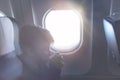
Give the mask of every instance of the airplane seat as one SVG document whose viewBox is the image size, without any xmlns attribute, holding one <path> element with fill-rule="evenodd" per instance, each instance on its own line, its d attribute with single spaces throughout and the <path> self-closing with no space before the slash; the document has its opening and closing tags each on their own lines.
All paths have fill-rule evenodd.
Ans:
<svg viewBox="0 0 120 80">
<path fill-rule="evenodd" d="M 0 80 L 15 80 L 19 78 L 17 77 L 20 77 L 22 73 L 22 64 L 20 60 L 18 58 L 16 54 L 17 54 L 16 52 L 15 39 L 14 39 L 17 34 L 13 32 L 16 32 L 13 25 L 12 21 L 2 12 L 0 12 Z"/>
<path fill-rule="evenodd" d="M 18 23 L 15 18 L 11 17 L 7 17 L 12 21 L 13 25 L 14 31 L 14 41 L 15 51 L 18 56 L 21 55 L 22 52 L 19 44 L 19 33 L 20 25 L 19 27 Z"/>
</svg>

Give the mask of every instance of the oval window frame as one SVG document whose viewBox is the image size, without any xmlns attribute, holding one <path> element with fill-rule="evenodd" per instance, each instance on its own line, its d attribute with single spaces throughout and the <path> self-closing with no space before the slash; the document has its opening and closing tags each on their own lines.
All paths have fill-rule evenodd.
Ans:
<svg viewBox="0 0 120 80">
<path fill-rule="evenodd" d="M 45 20 L 47 16 L 50 12 L 50 11 L 55 10 L 71 10 L 75 11 L 78 16 L 79 16 L 80 22 L 80 38 L 81 38 L 79 42 L 79 44 L 78 44 L 74 47 L 75 48 L 68 51 L 62 51 L 56 50 L 52 48 L 53 43 L 51 43 L 49 50 L 53 53 L 60 53 L 60 55 L 67 55 L 76 53 L 81 47 L 83 43 L 83 17 L 82 16 L 77 10 L 73 9 L 53 9 L 51 8 L 47 10 L 44 15 L 42 21 L 42 28 L 49 30 L 46 28 Z"/>
</svg>

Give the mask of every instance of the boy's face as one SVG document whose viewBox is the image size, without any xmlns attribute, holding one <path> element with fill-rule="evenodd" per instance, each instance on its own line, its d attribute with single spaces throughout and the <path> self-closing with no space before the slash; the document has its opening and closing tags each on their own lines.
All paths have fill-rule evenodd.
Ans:
<svg viewBox="0 0 120 80">
<path fill-rule="evenodd" d="M 33 41 L 32 50 L 34 53 L 34 54 L 38 54 L 37 55 L 42 57 L 46 57 L 50 55 L 49 51 L 50 43 L 49 42 L 45 40 L 37 39 L 34 43 Z"/>
</svg>

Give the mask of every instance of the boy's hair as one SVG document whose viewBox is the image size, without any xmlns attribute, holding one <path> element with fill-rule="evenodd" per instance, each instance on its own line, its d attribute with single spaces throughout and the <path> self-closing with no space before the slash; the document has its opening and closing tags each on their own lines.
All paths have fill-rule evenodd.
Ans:
<svg viewBox="0 0 120 80">
<path fill-rule="evenodd" d="M 51 35 L 48 30 L 40 28 L 41 27 L 31 26 L 23 26 L 20 30 L 20 45 L 23 46 L 28 46 L 28 47 L 33 44 L 35 43 L 33 42 L 40 41 L 41 43 L 41 45 L 43 41 L 50 44 L 51 43 L 54 41 Z"/>
</svg>

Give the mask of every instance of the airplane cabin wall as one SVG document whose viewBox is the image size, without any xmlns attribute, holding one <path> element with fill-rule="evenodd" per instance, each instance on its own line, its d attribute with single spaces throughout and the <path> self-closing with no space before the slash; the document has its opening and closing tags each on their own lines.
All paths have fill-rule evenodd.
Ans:
<svg viewBox="0 0 120 80">
<path fill-rule="evenodd" d="M 31 4 L 31 1 L 29 0 L 11 0 L 11 4 L 13 9 L 14 16 L 21 26 L 26 25 L 34 25 L 33 16 Z"/>
<path fill-rule="evenodd" d="M 64 56 L 65 65 L 62 72 L 62 75 L 82 75 L 86 73 L 90 70 L 92 62 L 92 20 L 93 22 L 92 18 L 93 13 L 92 9 L 93 11 L 92 5 L 93 7 L 92 0 L 71 0 L 74 5 L 77 5 L 77 8 L 81 7 L 80 8 L 84 9 L 83 10 L 84 15 L 82 15 L 83 19 L 83 24 L 84 22 L 83 26 L 84 30 L 83 33 L 84 31 L 83 35 L 84 34 L 83 44 L 82 46 L 76 53 L 69 55 Z M 35 0 L 31 0 L 33 9 L 34 11 L 34 15 L 36 20 L 36 24 L 34 25 L 41 26 L 42 26 L 42 22 L 44 14 L 55 5 L 50 5 L 54 3 L 52 2 L 56 0 Z M 68 0 L 63 0 L 66 1 L 70 1 Z M 79 9 L 78 10 L 78 11 L 80 14 Z M 60 3 L 55 3 L 58 4 Z"/>
<path fill-rule="evenodd" d="M 0 11 L 1 11 L 7 15 L 7 16 L 11 16 L 12 17 L 13 16 L 12 12 L 11 3 L 10 5 L 10 0 L 0 0 Z"/>
<path fill-rule="evenodd" d="M 92 35 L 93 19 L 93 4 L 92 0 L 71 0 L 73 4 L 77 6 L 77 9 L 80 14 L 82 13 L 83 21 L 84 25 L 83 23 L 84 32 L 83 30 L 84 37 L 83 37 L 84 39 L 82 40 L 84 40 L 81 48 L 75 53 L 71 55 L 64 56 L 65 65 L 62 72 L 62 75 L 82 75 L 86 73 L 90 70 L 92 63 Z M 57 1 L 55 0 L 11 0 L 12 8 L 13 8 L 14 16 L 18 22 L 22 25 L 29 24 L 38 26 L 42 27 L 42 22 L 44 14 L 51 8 L 51 3 L 52 5 L 54 1 Z M 79 12 L 80 9 L 78 8 L 82 8 L 83 10 L 83 12 Z M 68 0 L 62 0 L 65 1 L 70 1 Z M 58 2 L 57 4 L 59 4 Z"/>
</svg>

